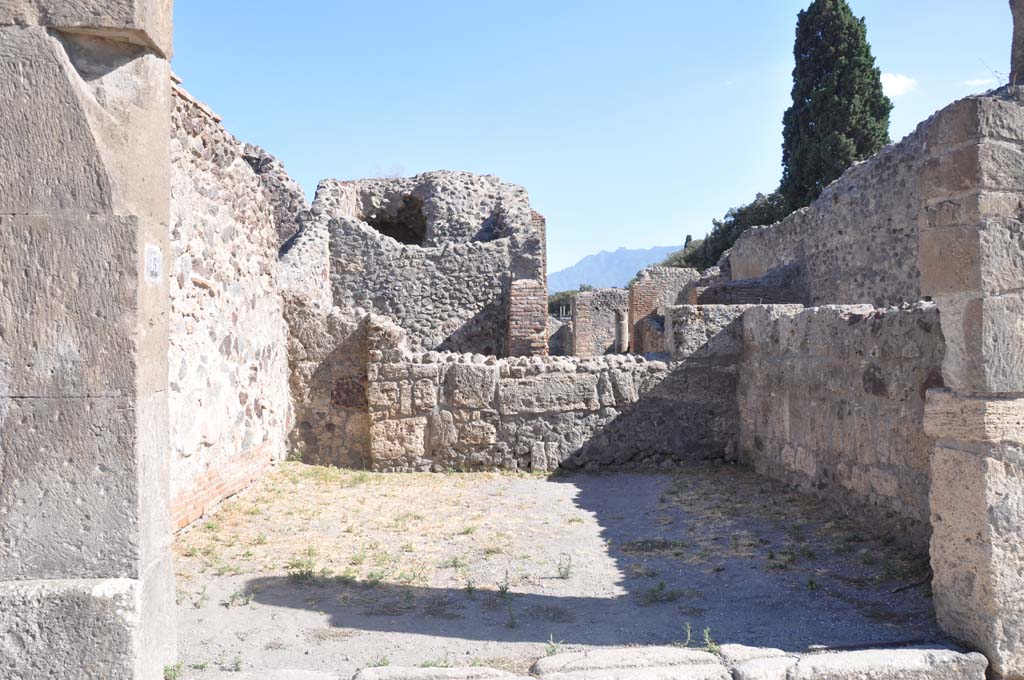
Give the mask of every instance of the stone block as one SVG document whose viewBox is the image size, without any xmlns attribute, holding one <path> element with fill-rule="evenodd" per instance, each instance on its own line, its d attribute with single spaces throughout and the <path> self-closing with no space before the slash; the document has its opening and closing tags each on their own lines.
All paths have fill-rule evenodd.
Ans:
<svg viewBox="0 0 1024 680">
<path fill-rule="evenodd" d="M 173 0 L 6 0 L 0 7 L 0 25 L 36 25 L 63 30 L 85 32 L 99 36 L 109 40 L 130 42 L 155 50 L 164 57 L 170 57 L 172 46 L 172 14 Z"/>
<path fill-rule="evenodd" d="M 497 432 L 494 426 L 485 422 L 477 421 L 464 424 L 461 428 L 458 440 L 460 443 L 477 446 L 484 445 L 490 445 L 495 443 Z"/>
<path fill-rule="evenodd" d="M 944 389 L 928 390 L 924 416 L 924 427 L 927 434 L 935 438 L 971 442 L 1000 443 L 1004 442 L 1024 444 L 1024 398 L 986 398 L 961 396 Z"/>
<path fill-rule="evenodd" d="M 104 580 L 33 580 L 0 582 L 0 677 L 27 680 L 39 678 L 81 678 L 87 680 L 130 680 L 159 677 L 165 657 L 145 659 L 137 657 L 140 648 L 140 582 L 133 579 L 108 579 Z"/>
<path fill-rule="evenodd" d="M 7 214 L 117 214 L 138 216 L 144 232 L 139 242 L 165 240 L 168 220 L 170 111 L 169 67 L 166 61 L 129 46 L 80 35 L 53 36 L 42 28 L 0 27 L 0 80 L 7 88 L 0 102 L 0 120 L 5 121 L 5 133 L 0 139 L 0 162 L 5 168 L 5 182 L 0 185 L 0 203 Z M 33 78 L 22 77 L 23 69 L 31 69 Z"/>
<path fill-rule="evenodd" d="M 452 668 L 373 667 L 360 670 L 352 680 L 516 680 L 517 676 L 508 672 L 488 667 Z"/>
<path fill-rule="evenodd" d="M 491 409 L 498 380 L 498 370 L 496 366 L 473 364 L 459 364 L 451 365 L 446 377 L 445 387 L 447 396 L 453 406 L 462 408 L 477 409 Z"/>
<path fill-rule="evenodd" d="M 996 676 L 1024 677 L 1024 629 L 1018 623 L 1024 619 L 1024 576 L 1018 567 L 1024 560 L 1024 469 L 986 456 L 938 446 L 932 454 L 931 520 L 933 531 L 931 543 L 931 563 L 934 574 L 932 586 L 937 619 L 945 631 L 986 655 Z"/>
<path fill-rule="evenodd" d="M 601 669 L 563 673 L 554 673 L 541 676 L 542 680 L 733 680 L 731 673 L 726 667 L 718 664 L 703 664 L 701 665 L 615 669 Z"/>
<path fill-rule="evenodd" d="M 718 664 L 718 657 L 710 653 L 677 647 L 627 647 L 623 648 L 604 648 L 559 654 L 543 658 L 537 661 L 532 668 L 533 673 L 543 678 L 555 674 L 599 671 L 604 670 L 666 668 L 678 666 L 687 667 Z"/>
<path fill-rule="evenodd" d="M 596 411 L 600 406 L 597 391 L 599 375 L 592 373 L 575 373 L 573 374 L 546 374 L 533 378 L 518 380 L 502 380 L 499 386 L 499 408 L 503 414 L 532 414 L 576 410 Z"/>
<path fill-rule="evenodd" d="M 966 295 L 936 296 L 941 310 L 946 350 L 943 362 L 943 376 L 947 387 L 962 393 L 1024 393 L 1024 296 L 1020 292 L 982 298 Z"/>
<path fill-rule="evenodd" d="M 750 307 L 746 305 L 702 305 L 698 306 L 682 305 L 667 308 L 665 312 L 667 349 L 675 360 L 696 356 L 701 357 L 731 358 L 738 357 L 742 350 L 742 333 L 732 324 Z"/>
<path fill-rule="evenodd" d="M 136 456 L 136 413 L 131 398 L 82 399 L 53 399 L 7 399 L 0 429 L 0 462 L 4 470 L 4 482 L 0 487 L 0 579 L 48 578 L 139 577 L 140 541 L 139 507 L 140 481 Z M 165 535 L 169 528 L 167 524 L 159 528 Z"/>
<path fill-rule="evenodd" d="M 987 663 L 985 658 L 979 654 L 964 654 L 944 649 L 880 649 L 806 655 L 790 670 L 786 680 L 861 680 L 867 678 L 874 680 L 984 680 Z"/>
<path fill-rule="evenodd" d="M 4 257 L 0 263 L 0 280 L 5 281 L 0 301 L 0 327 L 6 326 L 0 333 L 0 396 L 49 397 L 53 396 L 104 397 L 131 396 L 136 388 L 133 354 L 136 346 L 132 335 L 136 304 L 136 263 L 134 259 L 137 220 L 133 218 L 101 217 L 0 216 L 0 243 L 4 243 Z M 166 344 L 161 364 L 166 365 Z M 10 324 L 17 319 L 17 330 Z"/>
<path fill-rule="evenodd" d="M 1003 222 L 989 221 L 979 226 L 962 226 L 926 230 L 921 233 L 919 257 L 922 293 L 932 296 L 956 294 L 960 293 L 995 294 L 1018 291 L 1024 288 L 1024 231 L 1020 222 Z"/>
<path fill-rule="evenodd" d="M 432 412 L 428 417 L 428 443 L 430 452 L 454 446 L 458 439 L 458 431 L 455 425 L 452 412 L 443 410 Z"/>
<path fill-rule="evenodd" d="M 416 381 L 413 385 L 413 400 L 414 408 L 418 411 L 431 411 L 438 403 L 437 386 L 434 380 L 428 379 L 422 379 Z"/>
<path fill-rule="evenodd" d="M 789 671 L 797 664 L 797 659 L 792 657 L 775 657 L 773 658 L 759 658 L 747 660 L 739 663 L 733 668 L 733 680 L 789 680 Z"/>
<path fill-rule="evenodd" d="M 371 425 L 371 455 L 374 465 L 405 459 L 422 457 L 425 452 L 425 441 L 427 426 L 427 417 L 413 417 L 400 419 L 375 421 Z"/>
</svg>

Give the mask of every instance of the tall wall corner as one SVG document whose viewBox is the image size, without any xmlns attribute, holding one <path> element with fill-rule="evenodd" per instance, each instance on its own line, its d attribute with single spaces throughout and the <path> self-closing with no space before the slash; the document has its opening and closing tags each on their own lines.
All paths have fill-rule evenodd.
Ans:
<svg viewBox="0 0 1024 680">
<path fill-rule="evenodd" d="M 170 551 L 168 434 L 169 186 L 171 0 L 76 0 L 0 1 L 0 134 L 0 196 L 0 275 L 6 286 L 0 301 L 0 318 L 21 320 L 0 336 L 0 454 L 4 469 L 0 493 L 0 638 L 17 641 L 0 651 L 0 678 L 102 678 L 157 680 L 176 655 L 173 576 Z"/>
<path fill-rule="evenodd" d="M 931 457 L 931 556 L 935 607 L 939 623 L 949 634 L 987 655 L 997 678 L 1024 678 L 1024 599 L 1024 577 L 1019 570 L 1024 542 L 1024 390 L 1024 180 L 1024 108 L 1017 88 L 1009 87 L 991 95 L 966 99 L 942 110 L 930 123 L 931 155 L 921 176 L 920 261 L 922 293 L 938 303 L 946 348 L 943 364 L 943 387 L 928 390 L 925 411 L 925 429 L 937 441 Z M 1021 29 L 1021 2 L 1012 2 L 1018 34 Z M 1020 44 L 1014 40 L 1015 68 Z"/>
</svg>

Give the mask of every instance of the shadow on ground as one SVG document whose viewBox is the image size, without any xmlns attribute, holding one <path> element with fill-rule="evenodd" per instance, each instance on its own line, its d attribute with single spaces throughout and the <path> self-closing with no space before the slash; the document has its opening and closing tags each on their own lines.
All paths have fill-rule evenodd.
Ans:
<svg viewBox="0 0 1024 680">
<path fill-rule="evenodd" d="M 590 646 L 675 643 L 705 646 L 705 628 L 712 640 L 802 651 L 816 645 L 838 648 L 945 641 L 934 622 L 926 583 L 927 559 L 870 537 L 865 528 L 843 519 L 819 503 L 736 466 L 706 464 L 676 476 L 633 474 L 597 475 L 578 474 L 521 480 L 531 485 L 555 484 L 577 507 L 596 517 L 605 555 L 574 553 L 570 535 L 536 535 L 536 551 L 560 556 L 556 567 L 516 578 L 508 572 L 494 584 L 466 582 L 461 588 L 407 585 L 294 570 L 290 576 L 227 577 L 225 593 L 276 612 L 296 610 L 318 617 L 326 626 L 306 641 L 317 643 L 349 641 L 369 632 L 421 640 L 424 661 L 455 652 L 446 641 L 486 641 L 490 643 L 559 643 Z M 223 617 L 236 610 L 241 620 L 251 619 L 251 607 L 235 609 L 225 602 Z M 610 559 L 613 574 L 586 562 Z M 600 591 L 603 580 L 612 586 L 597 594 L 573 595 L 573 591 Z"/>
</svg>

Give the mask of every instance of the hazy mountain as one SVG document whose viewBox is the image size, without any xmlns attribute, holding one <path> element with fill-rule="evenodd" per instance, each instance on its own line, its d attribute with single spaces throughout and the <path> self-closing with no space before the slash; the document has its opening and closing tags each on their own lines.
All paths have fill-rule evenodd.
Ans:
<svg viewBox="0 0 1024 680">
<path fill-rule="evenodd" d="M 673 252 L 680 250 L 683 246 L 667 246 L 644 249 L 634 249 L 620 248 L 613 252 L 602 251 L 596 254 L 586 256 L 573 265 L 560 271 L 548 274 L 548 294 L 568 290 L 576 290 L 582 284 L 588 284 L 597 288 L 624 287 L 638 271 L 646 266 L 660 262 Z"/>
</svg>

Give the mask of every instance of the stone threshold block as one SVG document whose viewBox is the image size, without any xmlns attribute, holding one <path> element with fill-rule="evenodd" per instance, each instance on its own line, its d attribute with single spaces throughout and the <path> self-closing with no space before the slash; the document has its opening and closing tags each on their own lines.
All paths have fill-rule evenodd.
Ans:
<svg viewBox="0 0 1024 680">
<path fill-rule="evenodd" d="M 135 579 L 109 579 L 75 580 L 16 581 L 0 582 L 0 677 L 23 680 L 47 678 L 80 678 L 84 680 L 117 680 L 144 677 L 137 672 L 138 652 L 142 644 L 143 628 L 141 606 L 143 598 L 141 582 Z"/>
</svg>

